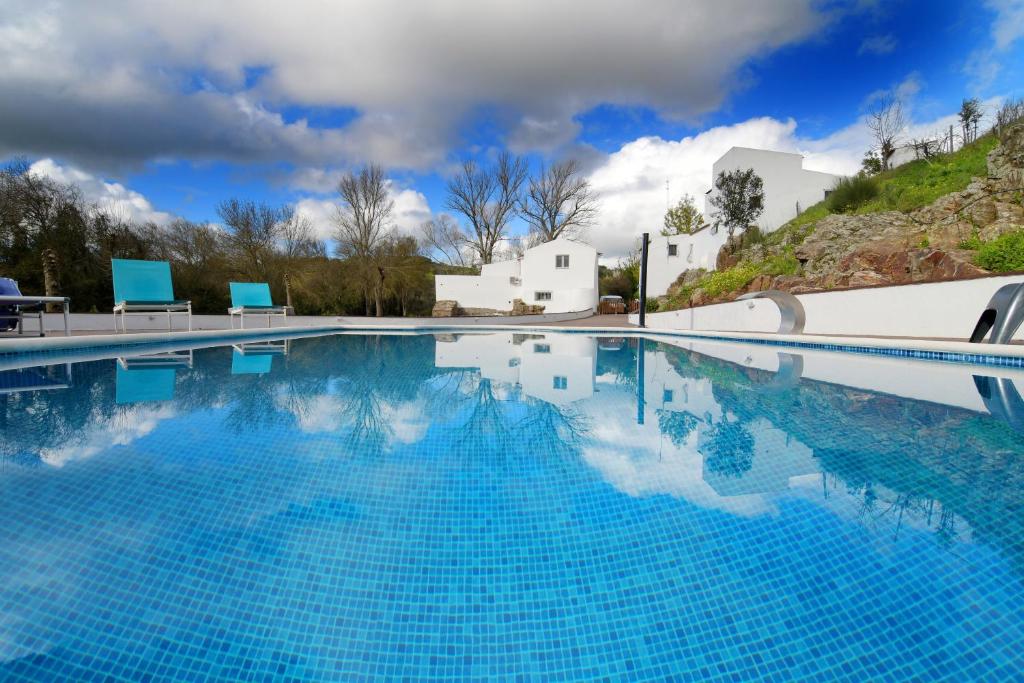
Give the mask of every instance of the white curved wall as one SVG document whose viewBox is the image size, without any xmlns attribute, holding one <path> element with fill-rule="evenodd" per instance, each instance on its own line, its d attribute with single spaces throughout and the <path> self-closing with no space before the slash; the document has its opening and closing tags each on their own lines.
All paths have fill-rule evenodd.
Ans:
<svg viewBox="0 0 1024 683">
<path fill-rule="evenodd" d="M 1005 284 L 1024 282 L 1024 275 L 1014 275 L 948 282 L 917 284 L 798 295 L 806 313 L 805 334 L 860 335 L 948 338 L 961 340 L 968 339 L 982 310 L 996 291 Z M 647 326 L 653 328 L 711 331 L 776 332 L 781 318 L 777 306 L 770 301 L 762 300 L 735 302 L 646 315 Z M 1024 326 L 1013 337 L 1024 341 Z M 638 316 L 632 315 L 629 320 L 635 323 Z"/>
</svg>

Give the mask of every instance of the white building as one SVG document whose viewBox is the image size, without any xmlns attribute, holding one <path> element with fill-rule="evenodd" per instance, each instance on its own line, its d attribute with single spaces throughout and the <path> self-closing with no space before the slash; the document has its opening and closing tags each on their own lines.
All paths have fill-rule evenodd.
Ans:
<svg viewBox="0 0 1024 683">
<path fill-rule="evenodd" d="M 527 250 L 520 259 L 483 265 L 480 275 L 439 275 L 435 277 L 436 299 L 457 301 L 462 308 L 480 308 L 510 311 L 514 299 L 521 299 L 524 303 L 543 305 L 546 313 L 576 312 L 596 309 L 598 295 L 598 253 L 592 246 L 560 238 Z"/>
<path fill-rule="evenodd" d="M 798 154 L 738 147 L 733 147 L 712 166 L 712 184 L 719 173 L 752 168 L 763 181 L 764 210 L 757 222 L 763 232 L 772 232 L 809 207 L 823 200 L 841 176 L 804 169 L 802 156 Z M 662 296 L 684 270 L 701 268 L 714 271 L 718 253 L 728 236 L 726 231 L 707 227 L 695 234 L 666 237 L 660 235 L 652 237 L 648 257 L 648 295 Z M 713 222 L 714 208 L 711 201 L 718 191 L 713 188 L 705 194 L 705 221 Z"/>
</svg>

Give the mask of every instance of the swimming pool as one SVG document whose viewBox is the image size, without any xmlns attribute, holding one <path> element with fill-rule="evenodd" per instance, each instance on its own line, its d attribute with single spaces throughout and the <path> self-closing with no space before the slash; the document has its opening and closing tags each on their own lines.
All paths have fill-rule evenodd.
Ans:
<svg viewBox="0 0 1024 683">
<path fill-rule="evenodd" d="M 1024 654 L 1024 447 L 1014 386 L 1024 388 L 1021 370 L 696 341 L 524 333 L 326 336 L 298 339 L 95 360 L 51 357 L 39 368 L 9 357 L 0 367 L 0 678 L 14 680 L 106 679 L 388 679 L 655 680 L 848 679 L 999 680 L 1022 676 Z"/>
</svg>

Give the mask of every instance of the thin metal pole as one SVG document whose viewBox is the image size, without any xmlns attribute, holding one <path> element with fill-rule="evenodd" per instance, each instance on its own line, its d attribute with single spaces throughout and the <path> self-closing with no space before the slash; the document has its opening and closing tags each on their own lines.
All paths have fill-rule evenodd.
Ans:
<svg viewBox="0 0 1024 683">
<path fill-rule="evenodd" d="M 647 276 L 649 233 L 644 232 L 642 236 L 640 280 L 639 286 L 640 290 L 639 321 L 639 327 L 645 328 L 646 304 L 647 296 L 646 292 Z"/>
</svg>

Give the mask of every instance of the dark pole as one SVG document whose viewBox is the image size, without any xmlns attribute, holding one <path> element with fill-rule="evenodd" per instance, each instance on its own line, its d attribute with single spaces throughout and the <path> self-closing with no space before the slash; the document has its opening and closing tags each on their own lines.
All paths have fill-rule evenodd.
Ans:
<svg viewBox="0 0 1024 683">
<path fill-rule="evenodd" d="M 644 232 L 642 236 L 641 255 L 640 281 L 639 286 L 640 290 L 639 317 L 639 327 L 645 328 L 646 302 L 646 290 L 647 272 L 649 233 Z"/>
</svg>

